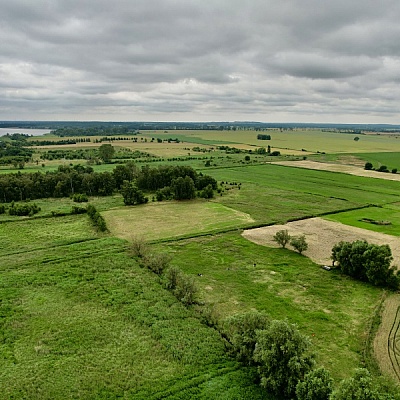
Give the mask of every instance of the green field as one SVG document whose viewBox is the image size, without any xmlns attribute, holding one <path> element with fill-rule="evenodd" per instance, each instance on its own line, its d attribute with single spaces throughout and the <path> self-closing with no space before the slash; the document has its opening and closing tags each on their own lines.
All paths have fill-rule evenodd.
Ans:
<svg viewBox="0 0 400 400">
<path fill-rule="evenodd" d="M 265 398 L 253 381 L 253 370 L 244 368 L 226 356 L 223 341 L 217 332 L 203 325 L 168 292 L 163 289 L 157 277 L 142 269 L 127 255 L 124 242 L 113 238 L 97 238 L 94 234 L 87 236 L 86 215 L 71 219 L 67 217 L 49 220 L 45 225 L 42 220 L 34 220 L 30 227 L 21 232 L 20 222 L 1 225 L 3 253 L 7 247 L 7 254 L 1 256 L 1 282 L 0 286 L 1 304 L 1 367 L 0 384 L 2 388 L 1 398 L 57 399 L 78 398 L 179 398 L 220 399 L 222 393 L 228 398 Z M 10 243 L 3 243 L 4 237 L 16 238 L 17 230 L 21 238 L 29 234 L 18 246 L 9 248 Z M 54 238 L 65 228 L 62 243 Z M 33 233 L 36 229 L 41 233 L 35 237 Z"/>
<path fill-rule="evenodd" d="M 396 236 L 400 236 L 400 206 L 395 204 L 387 205 L 381 208 L 376 207 L 366 208 L 361 210 L 357 210 L 330 215 L 325 217 L 327 219 L 349 225 L 377 232 Z M 362 220 L 368 219 L 380 222 L 389 223 L 391 224 L 376 224 Z"/>
<path fill-rule="evenodd" d="M 227 342 L 206 318 L 212 317 L 217 326 L 228 316 L 250 310 L 266 311 L 273 319 L 284 319 L 297 324 L 301 332 L 311 338 L 319 366 L 328 367 L 336 383 L 361 366 L 371 366 L 371 322 L 376 316 L 376 310 L 385 294 L 384 290 L 344 277 L 336 271 L 325 271 L 306 257 L 289 250 L 263 247 L 246 240 L 240 234 L 242 229 L 317 216 L 350 225 L 400 237 L 400 182 L 269 164 L 273 157 L 251 155 L 251 161 L 244 162 L 244 153 L 228 155 L 220 152 L 182 156 L 178 161 L 176 154 L 195 145 L 266 146 L 293 152 L 295 159 L 311 152 L 335 162 L 343 155 L 395 167 L 396 158 L 400 152 L 400 141 L 393 135 L 360 135 L 360 141 L 354 141 L 354 135 L 312 130 L 277 131 L 271 130 L 272 141 L 258 141 L 256 131 L 193 131 L 143 132 L 143 137 L 177 138 L 188 142 L 179 148 L 165 147 L 164 161 L 148 163 L 153 167 L 165 164 L 189 165 L 217 180 L 221 191 L 210 200 L 152 202 L 153 192 L 145 205 L 126 207 L 120 194 L 107 197 L 92 197 L 88 200 L 105 218 L 110 232 L 98 233 L 86 215 L 51 216 L 55 214 L 69 214 L 74 205 L 86 207 L 67 198 L 32 200 L 42 208 L 33 218 L 0 215 L 0 398 L 59 399 L 70 398 L 105 399 L 270 399 L 260 388 L 255 369 L 239 364 L 227 352 Z M 194 279 L 199 289 L 197 305 L 185 307 L 165 287 L 165 279 L 140 266 L 130 251 L 130 242 L 135 236 L 148 240 L 151 251 L 169 253 L 172 257 L 171 265 L 177 267 Z M 21 172 L 48 171 L 57 168 L 57 162 L 46 163 L 45 169 L 31 164 Z M 111 171 L 116 164 L 94 165 L 96 171 Z M 390 221 L 391 225 L 376 225 L 359 220 L 364 219 Z M 0 173 L 17 172 L 13 169 L 2 168 Z M 205 160 L 211 160 L 211 167 L 205 167 Z M 377 368 L 371 371 L 377 377 Z"/>
<path fill-rule="evenodd" d="M 366 326 L 382 296 L 381 290 L 361 283 L 357 283 L 336 273 L 325 271 L 308 259 L 289 250 L 267 248 L 248 241 L 235 232 L 207 238 L 170 243 L 167 247 L 173 258 L 173 263 L 194 276 L 201 289 L 205 301 L 213 305 L 215 313 L 222 319 L 229 315 L 253 309 L 263 310 L 276 319 L 287 319 L 297 324 L 303 333 L 312 338 L 313 344 L 318 352 L 318 363 L 328 368 L 336 379 L 343 378 L 361 362 L 366 339 Z"/>
</svg>

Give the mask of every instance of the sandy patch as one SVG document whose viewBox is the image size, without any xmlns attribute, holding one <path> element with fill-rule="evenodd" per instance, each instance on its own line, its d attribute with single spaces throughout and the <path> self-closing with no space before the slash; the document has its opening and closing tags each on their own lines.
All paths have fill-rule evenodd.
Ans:
<svg viewBox="0 0 400 400">
<path fill-rule="evenodd" d="M 393 264 L 400 266 L 400 239 L 397 237 L 346 225 L 336 222 L 325 220 L 321 218 L 312 218 L 293 222 L 283 225 L 275 225 L 267 227 L 245 230 L 242 235 L 249 240 L 258 244 L 273 247 L 280 247 L 273 240 L 273 236 L 278 230 L 287 229 L 290 235 L 294 236 L 304 234 L 309 247 L 307 251 L 302 253 L 320 265 L 331 265 L 332 262 L 330 258 L 333 245 L 341 241 L 347 241 L 352 242 L 356 240 L 365 240 L 371 243 L 380 245 L 384 244 L 388 244 L 391 248 L 394 259 Z"/>
<path fill-rule="evenodd" d="M 373 171 L 368 171 L 360 167 L 349 165 L 339 164 L 325 163 L 306 160 L 300 161 L 288 161 L 274 162 L 274 164 L 310 169 L 344 173 L 359 176 L 376 178 L 396 181 L 400 181 L 400 174 L 385 173 L 381 172 Z"/>
</svg>

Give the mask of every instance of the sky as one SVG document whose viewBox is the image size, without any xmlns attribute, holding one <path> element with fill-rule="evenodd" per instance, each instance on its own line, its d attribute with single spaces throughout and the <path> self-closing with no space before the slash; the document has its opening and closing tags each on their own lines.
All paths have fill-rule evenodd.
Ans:
<svg viewBox="0 0 400 400">
<path fill-rule="evenodd" d="M 392 0 L 185 0 L 0 0 L 0 120 L 197 121 L 319 122 L 324 123 L 400 123 L 400 1 Z"/>
</svg>

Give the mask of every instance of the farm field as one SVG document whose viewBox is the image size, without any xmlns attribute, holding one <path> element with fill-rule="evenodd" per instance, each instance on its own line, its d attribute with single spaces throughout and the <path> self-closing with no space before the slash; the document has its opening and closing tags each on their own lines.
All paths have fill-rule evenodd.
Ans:
<svg viewBox="0 0 400 400">
<path fill-rule="evenodd" d="M 298 130 L 289 131 L 268 130 L 264 133 L 271 134 L 271 140 L 262 141 L 257 139 L 257 132 L 250 130 L 224 131 L 201 130 L 197 131 L 170 131 L 166 133 L 158 131 L 142 132 L 149 137 L 157 135 L 161 138 L 166 137 L 176 137 L 183 141 L 212 145 L 223 144 L 233 145 L 241 143 L 260 147 L 269 145 L 273 148 L 278 149 L 287 149 L 301 151 L 303 149 L 308 152 L 343 153 L 395 152 L 400 152 L 400 142 L 398 139 L 399 135 L 358 135 L 349 133 L 327 132 L 319 130 Z M 355 141 L 354 136 L 358 136 L 361 140 Z"/>
<path fill-rule="evenodd" d="M 398 237 L 388 234 L 344 224 L 336 221 L 333 217 L 342 214 L 340 213 L 328 217 L 320 218 L 310 218 L 292 222 L 282 225 L 276 225 L 246 230 L 242 233 L 244 237 L 258 244 L 271 247 L 279 247 L 277 243 L 273 241 L 273 236 L 278 230 L 287 229 L 290 235 L 295 236 L 305 234 L 309 247 L 303 254 L 308 257 L 320 265 L 331 265 L 331 252 L 333 245 L 342 241 L 352 242 L 356 240 L 365 240 L 370 243 L 381 245 L 386 244 L 390 245 L 394 259 L 394 265 L 400 265 L 400 243 Z M 356 211 L 361 212 L 370 209 L 366 209 Z"/>
<path fill-rule="evenodd" d="M 150 241 L 170 239 L 178 237 L 196 235 L 203 233 L 207 233 L 232 229 L 251 224 L 254 220 L 248 215 L 217 203 L 206 201 L 191 202 L 172 202 L 152 203 L 139 207 L 124 207 L 112 209 L 103 213 L 111 233 L 115 236 L 129 240 L 135 235 L 141 236 L 146 240 Z"/>
<path fill-rule="evenodd" d="M 86 215 L 69 215 L 73 206 L 86 207 L 87 203 L 75 203 L 70 198 L 30 200 L 42 209 L 32 217 L 17 217 L 0 213 L 0 369 L 1 398 L 198 399 L 270 399 L 259 387 L 255 370 L 238 363 L 227 352 L 227 342 L 211 324 L 222 324 L 226 317 L 252 310 L 266 311 L 273 319 L 284 319 L 296 324 L 302 333 L 310 337 L 317 354 L 317 364 L 329 369 L 336 383 L 350 376 L 356 367 L 373 365 L 371 358 L 372 321 L 380 318 L 377 312 L 386 295 L 385 290 L 344 277 L 337 271 L 324 271 L 319 264 L 330 264 L 331 247 L 339 241 L 362 239 L 391 246 L 396 265 L 400 265 L 400 175 L 365 171 L 365 177 L 349 171 L 363 171 L 364 161 L 394 163 L 400 151 L 400 141 L 393 135 L 360 135 L 360 140 L 354 141 L 355 135 L 316 131 L 266 131 L 273 140 L 260 142 L 255 131 L 142 131 L 138 143 L 120 141 L 111 145 L 149 152 L 164 161 L 137 162 L 136 166 L 187 165 L 216 179 L 220 190 L 209 200 L 155 202 L 153 192 L 146 192 L 150 202 L 135 206 L 124 206 L 122 194 L 88 199 L 106 220 L 109 232 L 99 233 Z M 194 280 L 199 290 L 196 304 L 185 308 L 165 287 L 165 279 L 145 269 L 129 250 L 134 237 L 144 238 L 151 250 L 172 255 L 171 266 L 177 267 Z M 277 230 L 287 228 L 294 234 L 305 234 L 310 248 L 301 256 L 289 249 L 279 249 L 271 237 Z M 229 154 L 211 149 L 220 144 L 247 150 L 263 146 L 281 150 L 280 164 L 271 162 L 279 158 L 253 153 L 245 162 L 245 153 Z M 59 164 L 86 164 L 86 160 L 51 160 L 42 165 L 29 162 L 21 172 L 56 170 Z M 117 164 L 92 165 L 96 172 L 112 171 Z M 180 143 L 150 143 L 153 138 L 179 138 Z M 99 143 L 83 143 L 59 148 L 98 147 Z M 14 167 L 0 167 L 0 173 L 18 172 Z M 388 225 L 374 225 L 365 219 L 392 222 Z M 387 339 L 389 320 L 379 337 Z M 192 152 L 194 146 L 205 147 L 206 153 Z M 378 371 L 372 368 L 375 379 Z"/>
<path fill-rule="evenodd" d="M 373 207 L 330 215 L 324 218 L 334 221 L 340 222 L 347 225 L 395 236 L 400 236 L 400 209 L 399 204 L 391 204 L 381 207 Z M 377 223 L 373 223 L 374 220 Z"/>
<path fill-rule="evenodd" d="M 274 164 L 309 169 L 342 173 L 359 176 L 396 181 L 400 181 L 400 174 L 386 173 L 370 170 L 366 170 L 362 167 L 358 166 L 342 164 L 334 163 L 320 162 L 308 160 L 302 160 L 300 161 L 282 161 L 274 162 Z"/>
</svg>

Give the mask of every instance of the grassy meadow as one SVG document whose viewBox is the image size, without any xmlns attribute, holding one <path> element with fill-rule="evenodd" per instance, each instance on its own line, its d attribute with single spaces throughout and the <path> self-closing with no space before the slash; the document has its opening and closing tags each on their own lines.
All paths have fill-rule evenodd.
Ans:
<svg viewBox="0 0 400 400">
<path fill-rule="evenodd" d="M 282 151 L 282 158 L 323 157 L 325 161 L 337 161 L 343 155 L 396 168 L 396 158 L 400 151 L 400 142 L 395 135 L 358 135 L 360 140 L 354 141 L 355 135 L 314 130 L 266 131 L 273 139 L 260 142 L 255 131 L 143 131 L 137 143 L 120 141 L 118 146 L 149 152 L 163 160 L 148 165 L 175 164 L 189 165 L 217 179 L 222 191 L 210 200 L 152 202 L 152 192 L 148 204 L 124 207 L 122 196 L 94 197 L 89 199 L 106 220 L 109 233 L 98 233 L 86 215 L 67 215 L 75 203 L 69 198 L 33 200 L 42 210 L 33 217 L 0 216 L 0 399 L 57 399 L 74 398 L 97 399 L 270 399 L 259 386 L 254 369 L 242 365 L 229 356 L 225 339 L 203 319 L 207 315 L 219 323 L 233 314 L 251 310 L 266 311 L 273 319 L 284 319 L 297 324 L 301 332 L 311 338 L 319 366 L 328 367 L 337 383 L 370 359 L 371 326 L 385 293 L 382 289 L 354 281 L 334 271 L 325 271 L 306 257 L 289 250 L 259 246 L 241 237 L 242 229 L 315 216 L 396 236 L 400 235 L 400 182 L 270 164 L 277 158 L 252 154 L 248 162 L 244 161 L 245 154 L 228 154 L 218 151 L 199 153 L 190 150 L 195 146 L 211 149 L 218 145 L 249 149 L 269 146 Z M 129 241 L 136 236 L 144 237 L 154 251 L 172 255 L 171 263 L 193 278 L 199 289 L 198 304 L 186 308 L 166 288 L 162 278 L 141 267 L 129 251 Z M 20 172 L 49 171 L 56 169 L 60 162 L 56 160 L 29 164 Z M 152 138 L 178 138 L 182 143 L 150 143 Z M 389 221 L 392 225 L 376 225 L 360 221 L 364 218 Z M 111 171 L 116 164 L 94 165 L 95 171 Z M 18 172 L 14 167 L 0 167 L 0 173 Z M 85 160 L 71 160 L 73 164 L 85 164 Z M 79 148 L 87 144 L 78 144 L 68 148 Z M 210 167 L 205 167 L 206 159 L 211 161 Z"/>
</svg>

